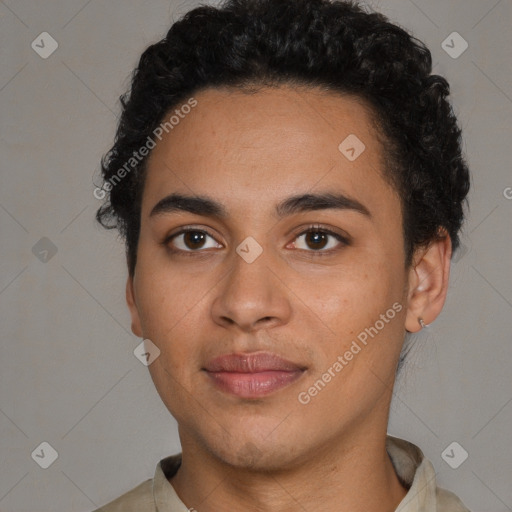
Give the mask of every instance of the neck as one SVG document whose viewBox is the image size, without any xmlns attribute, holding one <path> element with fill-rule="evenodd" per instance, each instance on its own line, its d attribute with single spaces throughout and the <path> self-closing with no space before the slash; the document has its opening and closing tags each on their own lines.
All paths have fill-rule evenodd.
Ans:
<svg viewBox="0 0 512 512">
<path fill-rule="evenodd" d="M 400 483 L 385 448 L 386 434 L 377 437 L 374 430 L 358 429 L 357 433 L 344 434 L 342 439 L 332 440 L 324 447 L 316 447 L 291 469 L 266 472 L 230 466 L 207 451 L 201 449 L 197 443 L 185 434 L 180 433 L 182 444 L 182 463 L 177 473 L 170 481 L 179 497 L 191 509 L 200 512 L 227 512 L 233 510 L 287 512 L 301 510 L 315 510 L 321 507 L 324 512 L 394 512 L 407 491 Z"/>
</svg>

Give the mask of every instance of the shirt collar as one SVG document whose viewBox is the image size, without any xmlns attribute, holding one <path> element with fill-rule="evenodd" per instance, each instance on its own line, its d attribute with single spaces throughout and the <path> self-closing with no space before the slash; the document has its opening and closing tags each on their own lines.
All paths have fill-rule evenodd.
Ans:
<svg viewBox="0 0 512 512">
<path fill-rule="evenodd" d="M 386 449 L 394 467 L 398 478 L 404 486 L 409 490 L 397 507 L 395 512 L 437 512 L 437 500 L 436 491 L 437 487 L 436 474 L 430 461 L 424 457 L 423 452 L 415 445 L 407 441 L 388 435 L 386 439 Z"/>
<path fill-rule="evenodd" d="M 153 480 L 153 495 L 155 503 L 155 508 L 157 512 L 188 512 L 189 510 L 179 498 L 168 479 L 176 473 L 181 463 L 181 453 L 175 455 L 169 456 L 158 462 Z"/>
</svg>

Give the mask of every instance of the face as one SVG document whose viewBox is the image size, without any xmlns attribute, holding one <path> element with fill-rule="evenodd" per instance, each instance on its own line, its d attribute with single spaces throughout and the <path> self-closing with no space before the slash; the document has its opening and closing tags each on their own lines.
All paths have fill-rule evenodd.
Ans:
<svg viewBox="0 0 512 512">
<path fill-rule="evenodd" d="M 311 455 L 332 449 L 340 439 L 385 429 L 394 375 L 404 336 L 409 284 L 403 247 L 402 222 L 399 196 L 383 177 L 383 153 L 367 109 L 358 99 L 311 89 L 283 86 L 250 94 L 228 89 L 205 89 L 194 96 L 198 105 L 159 141 L 149 157 L 141 211 L 141 229 L 134 277 L 128 281 L 127 292 L 134 334 L 150 340 L 161 352 L 148 369 L 163 401 L 178 423 L 182 444 L 189 444 L 231 464 L 282 468 L 306 461 Z M 214 202 L 178 200 L 170 195 L 195 196 Z"/>
</svg>

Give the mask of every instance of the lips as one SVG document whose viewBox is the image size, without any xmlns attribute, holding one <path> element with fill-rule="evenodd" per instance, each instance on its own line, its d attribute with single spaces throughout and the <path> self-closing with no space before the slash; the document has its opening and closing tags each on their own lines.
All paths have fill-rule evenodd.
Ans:
<svg viewBox="0 0 512 512">
<path fill-rule="evenodd" d="M 229 354 L 218 357 L 208 362 L 204 369 L 213 384 L 220 390 L 244 398 L 255 398 L 267 395 L 288 385 L 300 378 L 306 368 L 268 352 L 259 353 Z"/>
<path fill-rule="evenodd" d="M 218 357 L 210 361 L 205 367 L 206 370 L 212 372 L 226 372 L 249 373 L 255 373 L 269 371 L 295 371 L 304 369 L 303 367 L 286 360 L 274 354 L 266 352 L 258 353 L 236 354 L 229 354 Z"/>
</svg>

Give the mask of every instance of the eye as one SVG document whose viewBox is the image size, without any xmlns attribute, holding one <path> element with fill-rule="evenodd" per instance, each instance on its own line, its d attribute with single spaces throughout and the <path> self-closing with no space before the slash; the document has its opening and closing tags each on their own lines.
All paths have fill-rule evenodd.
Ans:
<svg viewBox="0 0 512 512">
<path fill-rule="evenodd" d="M 164 242 L 164 245 L 171 246 L 170 248 L 171 252 L 196 252 L 200 249 L 217 248 L 223 247 L 215 241 L 212 235 L 203 230 L 188 228 L 167 237 Z M 213 242 L 207 245 L 207 238 L 211 238 Z"/>
<path fill-rule="evenodd" d="M 316 255 L 330 254 L 335 251 L 341 246 L 349 245 L 350 242 L 348 238 L 330 230 L 317 225 L 312 225 L 306 230 L 299 233 L 294 239 L 293 248 L 303 250 Z M 215 241 L 214 236 L 202 229 L 197 229 L 192 227 L 188 227 L 166 237 L 162 244 L 167 247 L 171 253 L 180 253 L 187 256 L 191 256 L 195 253 L 200 253 L 202 249 L 222 248 L 223 246 Z M 210 243 L 207 239 L 211 239 Z"/>
<path fill-rule="evenodd" d="M 343 246 L 350 244 L 347 238 L 337 233 L 319 226 L 310 226 L 307 230 L 299 234 L 296 238 L 293 244 L 295 248 L 308 251 L 309 252 L 330 253 L 334 249 L 341 245 Z"/>
</svg>

